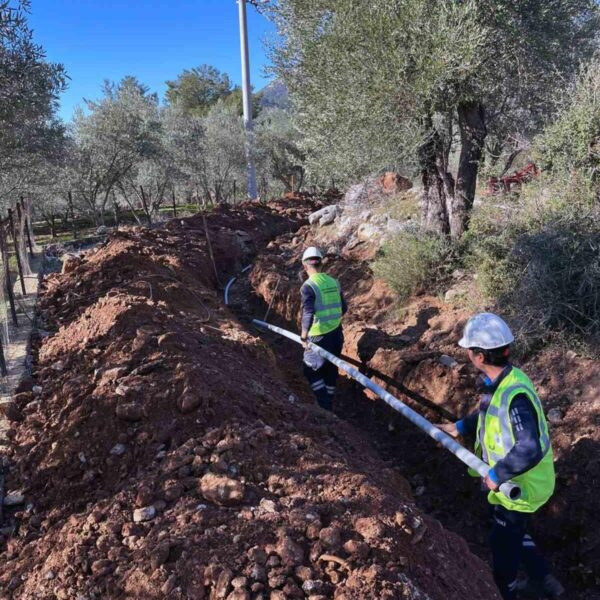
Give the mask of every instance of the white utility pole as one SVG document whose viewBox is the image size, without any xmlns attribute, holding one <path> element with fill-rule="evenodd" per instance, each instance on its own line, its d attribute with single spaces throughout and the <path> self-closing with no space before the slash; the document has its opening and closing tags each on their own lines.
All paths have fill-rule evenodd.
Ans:
<svg viewBox="0 0 600 600">
<path fill-rule="evenodd" d="M 252 117 L 252 104 L 249 67 L 249 55 L 247 33 L 246 4 L 246 0 L 237 0 L 239 11 L 240 42 L 243 103 L 243 109 L 244 125 L 246 136 L 247 180 L 247 187 L 248 197 L 252 200 L 257 199 L 256 173 L 252 155 L 252 132 L 253 128 Z"/>
</svg>

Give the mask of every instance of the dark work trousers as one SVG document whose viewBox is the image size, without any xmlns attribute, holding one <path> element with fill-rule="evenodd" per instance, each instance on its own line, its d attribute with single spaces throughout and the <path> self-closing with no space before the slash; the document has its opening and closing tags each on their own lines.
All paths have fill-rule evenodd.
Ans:
<svg viewBox="0 0 600 600">
<path fill-rule="evenodd" d="M 304 363 L 304 373 L 315 395 L 318 405 L 327 410 L 332 410 L 333 406 L 332 403 L 335 392 L 336 384 L 338 376 L 338 367 L 330 362 L 325 360 L 320 368 L 314 369 Z M 309 336 L 309 340 L 336 356 L 341 354 L 344 341 L 343 332 L 341 326 L 336 329 L 322 336 Z"/>
<path fill-rule="evenodd" d="M 527 530 L 531 514 L 508 510 L 500 505 L 491 505 L 492 528 L 490 538 L 490 542 L 493 558 L 493 566 L 494 578 L 503 598 L 509 600 L 516 598 L 517 574 L 521 563 L 530 579 L 540 581 L 551 572 L 549 567 Z"/>
</svg>

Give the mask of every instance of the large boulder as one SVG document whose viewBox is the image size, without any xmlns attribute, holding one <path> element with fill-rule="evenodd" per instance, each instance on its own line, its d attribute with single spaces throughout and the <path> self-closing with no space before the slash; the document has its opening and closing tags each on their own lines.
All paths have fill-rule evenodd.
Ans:
<svg viewBox="0 0 600 600">
<path fill-rule="evenodd" d="M 338 205 L 329 205 L 309 215 L 309 223 L 312 225 L 317 223 L 321 226 L 329 225 L 334 222 L 338 215 Z"/>
</svg>

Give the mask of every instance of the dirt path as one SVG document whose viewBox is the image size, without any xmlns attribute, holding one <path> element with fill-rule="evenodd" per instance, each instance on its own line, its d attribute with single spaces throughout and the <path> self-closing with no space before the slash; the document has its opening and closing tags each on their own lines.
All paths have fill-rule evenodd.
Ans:
<svg viewBox="0 0 600 600">
<path fill-rule="evenodd" d="M 31 273 L 25 280 L 26 296 L 22 295 L 20 280 L 14 281 L 13 292 L 15 297 L 19 327 L 15 327 L 9 313 L 7 327 L 7 333 L 10 343 L 3 348 L 8 375 L 0 379 L 0 477 L 3 481 L 5 476 L 3 472 L 6 461 L 5 451 L 8 441 L 6 435 L 10 422 L 6 419 L 5 412 L 17 387 L 32 364 L 27 364 L 27 360 L 37 299 L 39 274 L 43 261 L 42 256 L 37 256 L 29 261 Z"/>
</svg>

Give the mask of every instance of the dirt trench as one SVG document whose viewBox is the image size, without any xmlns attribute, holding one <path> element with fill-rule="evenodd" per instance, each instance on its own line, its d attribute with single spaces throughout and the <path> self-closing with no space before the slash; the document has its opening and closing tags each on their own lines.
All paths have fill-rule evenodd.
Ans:
<svg viewBox="0 0 600 600">
<path fill-rule="evenodd" d="M 360 247 L 343 257 L 334 252 L 328 259 L 328 272 L 339 278 L 349 303 L 349 312 L 344 321 L 345 339 L 344 354 L 387 389 L 435 423 L 471 413 L 478 402 L 473 392 L 475 373 L 456 344 L 469 313 L 430 296 L 417 297 L 402 315 L 395 309 L 393 293 L 383 283 L 373 278 L 368 263 L 373 254 L 369 249 Z M 594 600 L 600 599 L 600 526 L 596 488 L 600 480 L 600 376 L 599 363 L 555 348 L 526 358 L 521 365 L 537 385 L 546 410 L 558 415 L 550 425 L 557 472 L 557 489 L 551 501 L 535 517 L 532 533 L 554 564 L 559 577 L 566 583 L 569 599 Z M 489 563 L 487 503 L 477 481 L 468 476 L 462 464 L 355 382 L 342 377 L 335 405 L 336 414 L 362 432 L 385 462 L 410 482 L 417 506 L 466 539 L 471 550 Z M 255 261 L 244 290 L 239 288 L 240 310 L 260 312 L 270 305 L 270 321 L 297 330 L 299 311 L 299 258 L 303 247 L 315 242 L 313 229 L 307 228 L 279 237 Z M 310 397 L 302 376 L 300 348 L 269 336 L 279 360 L 289 371 L 288 378 Z"/>
<path fill-rule="evenodd" d="M 470 552 L 464 541 L 415 506 L 409 485 L 390 464 L 385 464 L 353 426 L 314 407 L 269 346 L 222 304 L 222 284 L 273 238 L 292 236 L 319 203 L 307 197 L 268 205 L 223 208 L 206 218 L 176 219 L 160 229 L 132 228 L 112 234 L 104 245 L 66 263 L 64 273 L 47 276 L 42 285 L 39 307 L 46 331 L 35 339 L 33 377 L 22 383 L 7 414 L 11 420 L 7 491 L 23 495 L 6 514 L 0 541 L 0 598 L 15 600 L 34 598 L 112 599 L 281 600 L 288 598 L 333 599 L 498 599 L 488 567 Z"/>
</svg>

